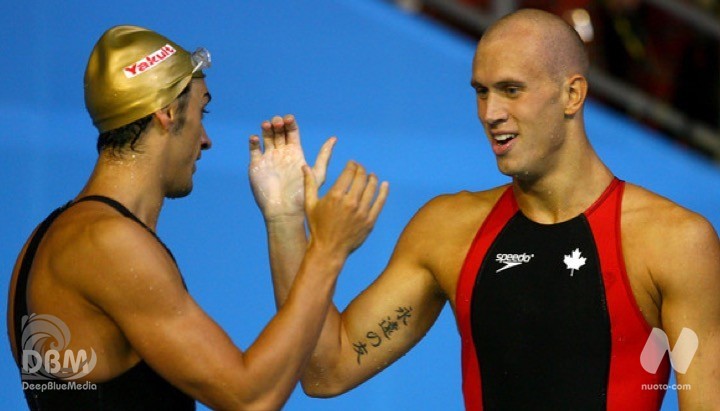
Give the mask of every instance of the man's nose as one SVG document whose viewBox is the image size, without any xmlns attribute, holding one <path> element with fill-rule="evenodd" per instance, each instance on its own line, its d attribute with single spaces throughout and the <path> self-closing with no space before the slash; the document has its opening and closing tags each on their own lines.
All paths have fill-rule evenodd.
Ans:
<svg viewBox="0 0 720 411">
<path fill-rule="evenodd" d="M 482 101 L 480 117 L 487 125 L 492 126 L 506 121 L 508 117 L 508 113 L 504 103 L 501 99 L 491 93 L 487 98 Z"/>
<path fill-rule="evenodd" d="M 207 133 L 204 127 L 202 128 L 201 141 L 201 149 L 203 150 L 207 150 L 211 148 L 212 146 L 212 142 Z"/>
</svg>

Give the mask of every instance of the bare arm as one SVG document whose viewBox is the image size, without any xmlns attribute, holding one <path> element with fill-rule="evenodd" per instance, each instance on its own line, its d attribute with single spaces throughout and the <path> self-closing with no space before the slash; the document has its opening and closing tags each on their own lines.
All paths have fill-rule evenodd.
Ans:
<svg viewBox="0 0 720 411">
<path fill-rule="evenodd" d="M 653 255 L 651 271 L 659 286 L 662 297 L 661 313 L 663 330 L 667 333 L 674 357 L 684 355 L 692 359 L 685 373 L 676 372 L 677 384 L 688 384 L 691 389 L 678 391 L 679 407 L 684 410 L 706 410 L 715 409 L 720 403 L 720 393 L 717 388 L 720 384 L 720 242 L 717 234 L 707 220 L 699 216 L 684 211 L 667 224 L 671 227 L 665 235 L 655 240 L 664 242 L 663 254 Z M 698 341 L 697 349 L 693 358 L 691 346 L 677 345 L 685 327 L 697 335 Z"/>
<path fill-rule="evenodd" d="M 250 137 L 250 154 L 249 175 L 254 197 L 263 215 L 266 225 L 271 268 L 277 308 L 281 306 L 286 299 L 305 252 L 307 245 L 305 226 L 304 193 L 302 167 L 307 165 L 301 145 L 299 129 L 293 116 L 288 115 L 283 118 L 278 116 L 261 124 L 262 134 L 262 147 L 258 136 L 254 135 Z M 318 185 L 322 185 L 325 180 L 327 166 L 336 138 L 330 138 L 323 145 L 312 170 Z"/>
<path fill-rule="evenodd" d="M 405 229 L 387 267 L 373 284 L 356 297 L 342 313 L 332 306 L 315 351 L 302 378 L 303 388 L 308 395 L 322 397 L 334 396 L 350 390 L 378 373 L 400 358 L 422 339 L 436 321 L 447 299 L 432 273 L 422 261 L 428 243 L 426 233 L 428 221 L 422 210 Z"/>
<path fill-rule="evenodd" d="M 377 280 L 350 303 L 342 314 L 333 304 L 329 309 L 322 333 L 302 379 L 303 388 L 308 395 L 320 397 L 334 396 L 350 390 L 381 371 L 408 352 L 428 331 L 437 319 L 446 301 L 446 297 L 436 282 L 432 273 L 419 262 L 425 234 L 420 226 L 427 227 L 426 222 L 417 221 L 410 224 L 401 238 L 388 266 Z"/>
<path fill-rule="evenodd" d="M 423 232 L 429 222 L 427 218 L 418 218 L 414 228 L 408 228 L 397 248 L 391 263 L 379 279 L 351 303 L 342 315 L 334 306 L 330 307 L 320 340 L 303 377 L 303 386 L 308 394 L 318 396 L 335 395 L 348 390 L 380 371 L 404 354 L 421 339 L 437 318 L 446 300 L 429 269 L 424 267 L 419 256 L 425 252 L 418 244 L 428 244 L 420 238 L 428 233 Z M 266 220 L 271 262 L 277 304 L 280 308 L 286 302 L 286 291 L 294 279 L 301 256 L 298 245 L 306 241 L 302 220 L 296 217 L 298 207 L 276 198 L 271 201 L 267 193 L 273 192 L 287 199 L 297 192 L 296 177 L 298 169 L 284 166 L 293 163 L 295 158 L 304 163 L 297 125 L 292 117 L 276 118 L 262 124 L 264 152 L 260 150 L 259 137 L 251 137 L 251 160 L 250 173 L 256 200 Z M 315 166 L 316 174 L 323 178 L 333 140 L 323 146 Z M 387 188 L 381 186 L 380 196 L 386 195 Z M 375 177 L 371 175 L 368 180 L 375 182 Z M 276 160 L 285 157 L 283 163 Z"/>
<path fill-rule="evenodd" d="M 285 304 L 246 352 L 240 351 L 217 324 L 204 313 L 183 288 L 177 269 L 167 254 L 147 232 L 121 218 L 110 219 L 94 227 L 93 241 L 87 241 L 94 263 L 102 265 L 104 275 L 112 279 L 112 287 L 88 278 L 77 286 L 90 302 L 98 307 L 116 322 L 136 352 L 156 371 L 178 388 L 215 409 L 278 409 L 284 404 L 297 382 L 319 334 L 330 302 L 338 274 L 348 254 L 363 241 L 367 233 L 367 214 L 369 207 L 358 206 L 362 197 L 375 190 L 358 172 L 359 166 L 350 163 L 326 197 L 317 200 L 317 188 L 312 177 L 304 179 L 309 197 L 306 208 L 313 235 Z"/>
</svg>

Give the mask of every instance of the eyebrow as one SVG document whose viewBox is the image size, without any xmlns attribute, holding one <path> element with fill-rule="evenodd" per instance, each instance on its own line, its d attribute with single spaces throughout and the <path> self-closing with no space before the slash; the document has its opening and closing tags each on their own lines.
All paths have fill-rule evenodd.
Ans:
<svg viewBox="0 0 720 411">
<path fill-rule="evenodd" d="M 471 87 L 475 88 L 475 89 L 479 87 L 484 87 L 483 85 L 478 82 L 474 80 L 471 80 L 470 83 Z"/>
<path fill-rule="evenodd" d="M 504 88 L 510 86 L 520 87 L 524 87 L 526 84 L 525 82 L 516 80 L 503 80 L 505 81 L 500 81 L 494 84 L 494 86 L 500 88 Z"/>
<path fill-rule="evenodd" d="M 510 86 L 525 87 L 526 83 L 522 81 L 516 80 L 502 80 L 493 84 L 492 87 L 497 88 L 502 88 Z M 474 80 L 471 80 L 470 85 L 474 88 L 483 87 L 487 87 L 486 86 Z"/>
</svg>

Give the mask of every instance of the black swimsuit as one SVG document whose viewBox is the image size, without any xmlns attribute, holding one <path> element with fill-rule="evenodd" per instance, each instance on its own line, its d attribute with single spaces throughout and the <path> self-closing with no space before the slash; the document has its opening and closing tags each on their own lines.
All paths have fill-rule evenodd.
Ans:
<svg viewBox="0 0 720 411">
<path fill-rule="evenodd" d="M 140 362 L 122 374 L 108 381 L 101 383 L 94 383 L 94 389 L 37 389 L 39 385 L 50 381 L 28 381 L 22 388 L 31 411 L 32 410 L 195 410 L 195 401 L 165 380 L 147 365 L 144 361 Z M 18 354 L 17 363 L 21 364 L 20 357 L 23 349 L 22 332 L 22 318 L 28 315 L 27 304 L 27 284 L 30 271 L 37 249 L 43 237 L 54 220 L 63 212 L 75 204 L 85 201 L 99 201 L 111 206 L 123 215 L 140 224 L 152 234 L 175 260 L 170 251 L 155 233 L 120 203 L 110 198 L 102 196 L 87 196 L 57 209 L 41 223 L 31 240 L 22 261 L 16 285 L 15 294 L 13 324 L 15 332 L 15 342 Z M 62 380 L 53 380 L 55 386 L 68 383 Z"/>
</svg>

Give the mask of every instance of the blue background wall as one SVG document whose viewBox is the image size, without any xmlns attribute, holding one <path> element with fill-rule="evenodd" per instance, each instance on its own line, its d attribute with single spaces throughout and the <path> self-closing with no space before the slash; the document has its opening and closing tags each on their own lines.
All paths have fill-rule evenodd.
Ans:
<svg viewBox="0 0 720 411">
<path fill-rule="evenodd" d="M 421 205 L 438 194 L 463 190 L 479 190 L 507 182 L 507 178 L 499 174 L 476 116 L 473 90 L 468 86 L 474 44 L 415 16 L 407 16 L 378 0 L 252 1 L 131 1 L 102 3 L 73 0 L 55 2 L 2 0 L 0 23 L 3 63 L 0 100 L 1 142 L 0 283 L 7 284 L 14 260 L 27 235 L 52 209 L 76 195 L 94 165 L 96 133 L 83 107 L 82 74 L 92 45 L 105 29 L 115 24 L 134 24 L 153 28 L 190 49 L 202 45 L 212 51 L 214 66 L 207 73 L 213 100 L 205 125 L 215 144 L 198 165 L 193 195 L 185 199 L 167 202 L 159 224 L 159 234 L 174 251 L 194 298 L 224 327 L 242 349 L 248 347 L 274 312 L 263 224 L 250 193 L 247 177 L 247 136 L 258 131 L 260 122 L 275 114 L 296 113 L 309 159 L 313 159 L 322 141 L 332 134 L 340 137 L 329 173 L 332 181 L 347 160 L 356 159 L 391 183 L 391 195 L 371 237 L 351 258 L 337 288 L 336 302 L 341 308 L 370 283 L 383 268 L 404 225 Z M 716 227 L 720 227 L 720 170 L 592 101 L 587 106 L 588 131 L 595 146 L 618 176 L 646 187 L 708 217 Z M 414 350 L 373 380 L 334 400 L 309 399 L 298 389 L 285 408 L 289 410 L 390 410 L 461 409 L 459 339 L 450 310 L 446 308 L 434 328 Z M 2 409 L 22 409 L 24 405 L 7 341 L 0 340 L 0 402 Z M 676 409 L 674 393 L 670 392 L 664 409 Z"/>
</svg>

